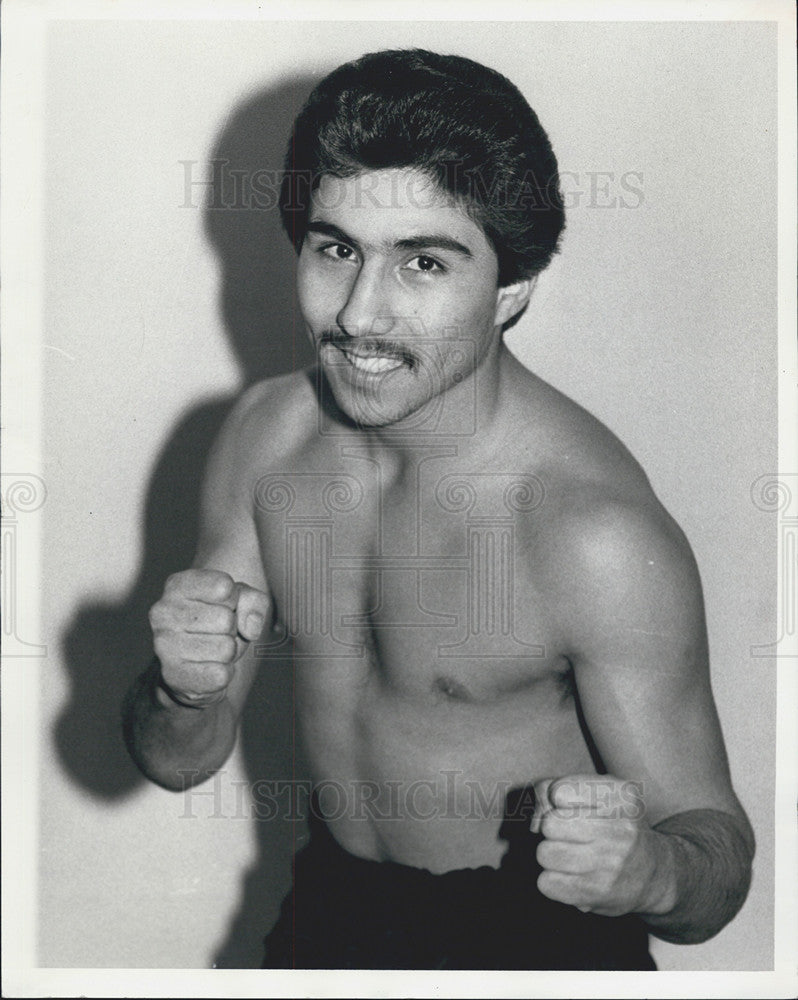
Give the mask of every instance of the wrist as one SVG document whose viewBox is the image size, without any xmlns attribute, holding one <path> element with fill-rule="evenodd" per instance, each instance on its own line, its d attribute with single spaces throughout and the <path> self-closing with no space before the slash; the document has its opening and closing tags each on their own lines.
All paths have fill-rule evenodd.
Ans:
<svg viewBox="0 0 798 1000">
<path fill-rule="evenodd" d="M 164 679 L 160 662 L 155 657 L 151 679 L 151 696 L 153 701 L 158 708 L 170 710 L 177 708 L 187 709 L 191 711 L 203 710 L 218 704 L 226 698 L 226 689 L 209 694 L 197 695 L 176 691 Z"/>
<path fill-rule="evenodd" d="M 648 833 L 650 846 L 651 872 L 641 904 L 637 912 L 643 916 L 659 917 L 671 912 L 676 905 L 678 893 L 677 888 L 675 847 L 672 836 L 651 829 Z"/>
<path fill-rule="evenodd" d="M 204 710 L 223 701 L 226 692 L 221 692 L 211 695 L 193 696 L 176 692 L 164 681 L 163 677 L 159 676 L 154 692 L 154 696 L 159 706 L 169 709 L 177 707 L 187 709 L 191 711 Z"/>
</svg>

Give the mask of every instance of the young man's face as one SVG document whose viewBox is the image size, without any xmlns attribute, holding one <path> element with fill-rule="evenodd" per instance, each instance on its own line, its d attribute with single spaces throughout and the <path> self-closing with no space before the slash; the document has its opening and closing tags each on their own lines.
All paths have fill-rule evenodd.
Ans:
<svg viewBox="0 0 798 1000">
<path fill-rule="evenodd" d="M 499 341 L 501 325 L 520 308 L 518 287 L 497 288 L 497 256 L 480 228 L 421 172 L 406 169 L 375 171 L 348 178 L 325 176 L 313 196 L 307 233 L 299 256 L 298 283 L 301 312 L 338 406 L 353 420 L 369 426 L 393 425 L 418 411 L 423 405 L 464 380 Z"/>
</svg>

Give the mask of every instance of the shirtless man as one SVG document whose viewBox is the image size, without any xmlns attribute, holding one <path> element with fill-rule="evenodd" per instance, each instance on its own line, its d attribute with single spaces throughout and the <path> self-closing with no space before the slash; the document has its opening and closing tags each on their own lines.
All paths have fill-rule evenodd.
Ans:
<svg viewBox="0 0 798 1000">
<path fill-rule="evenodd" d="M 281 199 L 283 221 L 297 249 L 301 316 L 319 355 L 316 369 L 260 383 L 244 394 L 211 455 L 202 510 L 202 535 L 194 567 L 171 577 L 151 613 L 156 661 L 132 689 L 126 712 L 128 746 L 145 775 L 167 788 L 181 789 L 221 768 L 234 746 L 241 711 L 255 672 L 289 651 L 294 661 L 297 730 L 316 784 L 310 842 L 295 858 L 294 887 L 267 942 L 265 964 L 270 967 L 652 969 L 647 934 L 687 944 L 712 937 L 736 914 L 747 893 L 753 849 L 752 830 L 732 787 L 710 684 L 700 582 L 689 546 L 625 447 L 591 415 L 523 367 L 503 345 L 502 333 L 526 308 L 537 276 L 554 254 L 564 221 L 554 154 L 533 112 L 509 80 L 468 60 L 418 51 L 378 53 L 338 69 L 319 85 L 295 124 Z"/>
</svg>

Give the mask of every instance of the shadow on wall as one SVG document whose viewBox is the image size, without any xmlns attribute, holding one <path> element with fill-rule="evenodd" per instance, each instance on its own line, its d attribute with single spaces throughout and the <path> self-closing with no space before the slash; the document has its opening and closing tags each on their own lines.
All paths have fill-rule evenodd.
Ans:
<svg viewBox="0 0 798 1000">
<path fill-rule="evenodd" d="M 71 696 L 56 725 L 56 741 L 62 764 L 76 783 L 100 800 L 120 800 L 145 781 L 127 755 L 121 736 L 120 705 L 130 683 L 152 658 L 152 643 L 146 612 L 161 594 L 166 576 L 191 565 L 197 541 L 199 492 L 208 451 L 235 399 L 229 396 L 204 403 L 182 419 L 161 451 L 148 491 L 144 530 L 144 551 L 137 580 L 125 600 L 115 604 L 89 604 L 79 610 L 62 640 Z M 281 227 L 274 189 L 252 202 L 253 184 L 268 184 L 267 170 L 278 177 L 293 120 L 316 80 L 299 78 L 253 96 L 236 109 L 226 123 L 212 152 L 214 185 L 206 191 L 205 230 L 219 257 L 223 277 L 221 304 L 226 328 L 240 366 L 243 386 L 308 365 L 313 360 L 294 301 L 294 252 Z M 258 967 L 262 940 L 276 916 L 280 901 L 289 884 L 295 824 L 262 822 L 258 824 L 259 856 L 245 880 L 241 905 L 215 963 L 224 967 Z M 245 711 L 240 737 L 249 780 L 295 777 L 290 663 L 272 663 L 260 673 Z M 205 164 L 197 164 L 197 177 L 211 173 Z"/>
</svg>

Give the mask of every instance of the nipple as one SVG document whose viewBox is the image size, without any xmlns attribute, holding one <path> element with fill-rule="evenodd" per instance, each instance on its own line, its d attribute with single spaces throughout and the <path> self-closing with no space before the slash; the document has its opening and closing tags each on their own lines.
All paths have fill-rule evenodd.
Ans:
<svg viewBox="0 0 798 1000">
<path fill-rule="evenodd" d="M 452 678 L 447 676 L 438 676 L 433 683 L 433 690 L 443 694 L 448 698 L 455 700 L 470 701 L 472 700 L 470 693 L 465 686 Z"/>
</svg>

